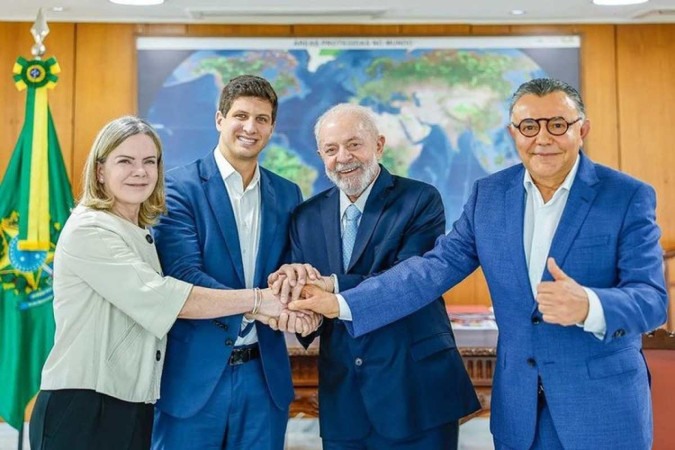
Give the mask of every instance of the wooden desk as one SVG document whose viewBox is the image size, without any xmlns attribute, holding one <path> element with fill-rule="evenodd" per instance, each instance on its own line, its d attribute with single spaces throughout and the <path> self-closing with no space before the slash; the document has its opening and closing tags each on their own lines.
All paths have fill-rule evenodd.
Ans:
<svg viewBox="0 0 675 450">
<path fill-rule="evenodd" d="M 293 344 L 289 338 L 289 350 L 295 394 L 295 399 L 290 408 L 290 416 L 294 417 L 300 413 L 310 417 L 318 417 L 318 347 L 314 344 L 306 351 L 298 343 Z M 490 409 L 492 379 L 496 357 L 496 352 L 494 348 L 476 347 L 472 348 L 460 348 L 460 352 L 472 381 L 484 412 Z"/>
</svg>

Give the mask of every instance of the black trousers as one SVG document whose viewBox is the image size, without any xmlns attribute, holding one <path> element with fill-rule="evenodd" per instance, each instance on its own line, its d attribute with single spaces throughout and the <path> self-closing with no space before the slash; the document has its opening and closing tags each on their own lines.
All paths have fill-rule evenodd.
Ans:
<svg viewBox="0 0 675 450">
<path fill-rule="evenodd" d="M 146 450 L 150 448 L 153 419 L 153 404 L 131 403 L 90 390 L 78 389 L 51 390 L 39 392 L 31 417 L 29 433 L 31 450 Z"/>
</svg>

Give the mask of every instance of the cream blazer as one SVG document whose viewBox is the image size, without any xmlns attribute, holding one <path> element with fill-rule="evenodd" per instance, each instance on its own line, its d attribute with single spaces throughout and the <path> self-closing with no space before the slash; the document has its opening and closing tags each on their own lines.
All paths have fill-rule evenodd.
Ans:
<svg viewBox="0 0 675 450">
<path fill-rule="evenodd" d="M 67 220 L 56 247 L 54 262 L 54 311 L 56 326 L 55 342 L 43 369 L 41 389 L 54 390 L 71 388 L 90 389 L 129 402 L 154 403 L 158 398 L 166 344 L 166 336 L 191 291 L 191 284 L 169 277 L 163 277 L 155 246 L 148 230 L 139 227 L 113 214 L 78 206 Z"/>
</svg>

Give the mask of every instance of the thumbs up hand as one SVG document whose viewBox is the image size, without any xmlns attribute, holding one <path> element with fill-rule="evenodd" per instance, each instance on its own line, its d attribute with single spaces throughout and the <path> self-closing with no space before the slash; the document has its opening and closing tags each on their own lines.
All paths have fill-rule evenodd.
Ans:
<svg viewBox="0 0 675 450">
<path fill-rule="evenodd" d="M 552 281 L 541 282 L 537 287 L 537 291 L 536 300 L 538 304 L 538 308 L 542 315 L 545 322 L 567 326 L 579 324 L 583 323 L 588 315 L 589 305 L 588 297 L 585 290 L 576 281 L 571 278 L 558 266 L 553 258 L 548 258 L 547 263 L 547 267 L 554 280 Z"/>
</svg>

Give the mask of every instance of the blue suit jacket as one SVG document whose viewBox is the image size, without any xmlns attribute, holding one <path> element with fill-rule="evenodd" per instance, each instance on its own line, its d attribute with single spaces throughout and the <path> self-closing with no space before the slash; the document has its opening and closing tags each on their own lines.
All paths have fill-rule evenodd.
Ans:
<svg viewBox="0 0 675 450">
<path fill-rule="evenodd" d="M 443 300 L 437 297 L 433 302 L 405 318 L 357 339 L 349 335 L 342 321 L 327 319 L 321 331 L 319 367 L 319 399 L 321 434 L 323 438 L 333 440 L 353 440 L 365 438 L 372 425 L 379 434 L 394 439 L 401 439 L 458 419 L 480 408 L 472 385 L 458 352 Z M 383 167 L 369 197 L 359 226 L 351 261 L 345 274 L 342 263 L 338 188 L 332 188 L 303 203 L 292 215 L 291 236 L 293 261 L 310 263 L 323 274 L 337 273 L 340 289 L 345 290 L 355 286 L 369 276 L 387 269 L 410 256 L 419 255 L 432 248 L 435 239 L 445 231 L 445 222 L 442 202 L 438 191 L 427 184 L 390 175 Z"/>
<path fill-rule="evenodd" d="M 449 234 L 440 238 L 432 251 L 421 257 L 415 257 L 343 294 L 352 310 L 354 335 L 362 335 L 416 311 L 481 266 L 487 280 L 499 329 L 499 338 L 492 396 L 491 429 L 496 440 L 514 448 L 528 448 L 534 437 L 537 407 L 537 378 L 541 377 L 552 417 L 563 446 L 570 449 L 610 448 L 649 449 L 652 438 L 652 420 L 647 368 L 641 350 L 641 333 L 654 329 L 665 321 L 667 305 L 658 227 L 655 222 L 655 193 L 651 187 L 624 174 L 594 163 L 582 154 L 578 171 L 550 249 L 550 254 L 570 277 L 597 293 L 603 308 L 607 326 L 606 338 L 600 340 L 576 326 L 566 327 L 544 323 L 537 309 L 530 285 L 523 246 L 524 190 L 523 184 L 524 166 L 518 165 L 477 181 L 461 216 Z M 552 280 L 546 270 L 542 279 Z"/>
<path fill-rule="evenodd" d="M 234 215 L 224 182 L 216 165 L 213 153 L 204 158 L 169 172 L 166 177 L 168 214 L 162 217 L 154 231 L 159 255 L 165 274 L 204 287 L 227 289 L 243 289 L 245 285 L 240 246 Z M 190 417 L 202 408 L 211 395 L 226 365 L 240 328 L 242 315 L 234 315 L 214 320 L 177 320 L 169 333 L 167 351 L 161 387 L 161 397 L 156 406 L 162 411 L 176 417 Z M 267 275 L 275 270 L 290 257 L 288 230 L 291 212 L 302 199 L 299 188 L 294 184 L 260 167 L 261 199 L 261 232 L 254 280 L 256 286 L 266 286 Z M 279 408 L 286 409 L 293 398 L 290 366 L 283 333 L 273 331 L 267 326 L 257 326 L 262 361 L 269 390 L 273 400 Z"/>
</svg>

